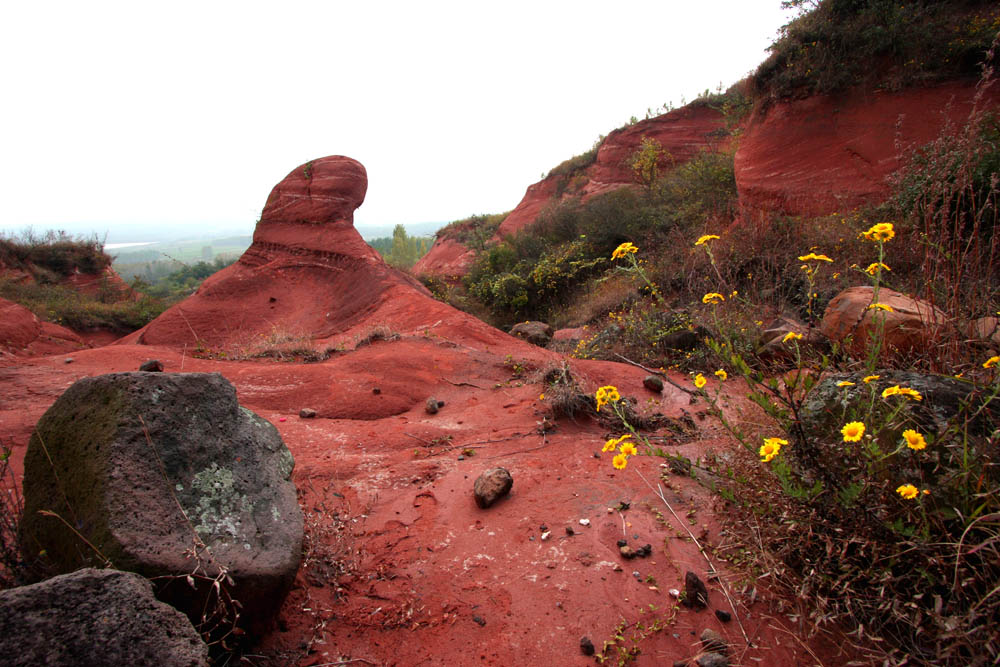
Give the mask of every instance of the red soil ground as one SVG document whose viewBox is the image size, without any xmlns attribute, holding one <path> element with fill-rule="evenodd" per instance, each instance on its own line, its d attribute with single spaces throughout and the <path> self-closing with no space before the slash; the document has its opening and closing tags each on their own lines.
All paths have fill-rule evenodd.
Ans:
<svg viewBox="0 0 1000 667">
<path fill-rule="evenodd" d="M 587 635 L 600 650 L 624 621 L 625 647 L 640 649 L 635 665 L 668 665 L 697 654 L 701 630 L 713 627 L 731 642 L 736 665 L 835 665 L 847 662 L 838 647 L 822 639 L 806 639 L 801 628 L 773 610 L 769 580 L 758 581 L 717 557 L 722 520 L 731 513 L 724 502 L 688 477 L 664 474 L 659 457 L 635 457 L 624 472 L 612 469 L 609 453 L 595 458 L 606 438 L 621 433 L 587 417 L 551 422 L 538 371 L 566 362 L 585 392 L 610 383 L 637 400 L 640 411 L 680 418 L 691 411 L 695 427 L 682 437 L 669 428 L 650 433 L 666 449 L 695 459 L 713 451 L 733 457 L 737 446 L 717 435 L 685 393 L 671 387 L 657 395 L 642 387 L 643 370 L 624 364 L 575 360 L 524 343 L 429 298 L 418 285 L 381 264 L 355 242 L 349 215 L 363 196 L 363 167 L 345 158 L 323 158 L 293 172 L 273 191 L 251 248 L 239 263 L 211 278 L 197 294 L 118 344 L 67 353 L 0 357 L 0 441 L 13 447 L 13 466 L 18 479 L 33 424 L 68 386 L 81 377 L 136 369 L 146 359 L 161 359 L 167 372 L 220 372 L 236 386 L 240 402 L 275 424 L 297 461 L 293 477 L 307 521 L 305 562 L 271 632 L 248 657 L 252 664 L 323 665 L 337 664 L 414 665 L 585 665 L 594 662 L 580 652 L 580 638 Z M 262 360 L 226 361 L 274 327 L 299 331 L 309 348 L 337 348 L 324 362 L 310 364 Z M 473 500 L 472 483 L 483 470 L 505 466 L 515 478 L 512 493 L 489 509 L 479 509 Z M 681 589 L 689 569 L 706 581 L 711 597 L 708 611 L 680 607 L 668 589 Z M 633 545 L 652 544 L 651 557 L 625 561 L 615 543 L 624 537 Z M 718 578 L 689 537 L 688 529 L 708 547 Z M 271 205 L 294 208 L 295 219 L 281 220 Z M 430 396 L 445 402 L 437 415 L 424 411 Z M 676 518 L 645 480 L 662 488 Z M 735 613 L 729 624 L 716 619 L 715 608 Z M 315 408 L 317 419 L 298 418 L 301 408 Z M 658 618 L 664 621 L 662 630 L 639 632 Z M 376 329 L 389 339 L 367 341 Z M 626 511 L 611 510 L 623 500 L 631 505 Z M 733 609 L 723 592 L 723 584 L 737 604 Z"/>
</svg>

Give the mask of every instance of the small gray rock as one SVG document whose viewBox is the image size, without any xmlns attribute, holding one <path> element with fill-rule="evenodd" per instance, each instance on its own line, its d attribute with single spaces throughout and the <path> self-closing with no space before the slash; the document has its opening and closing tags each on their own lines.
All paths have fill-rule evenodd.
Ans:
<svg viewBox="0 0 1000 667">
<path fill-rule="evenodd" d="M 710 628 L 705 628 L 699 636 L 705 651 L 724 654 L 728 653 L 728 642 L 720 633 Z"/>
<path fill-rule="evenodd" d="M 487 509 L 501 498 L 509 493 L 513 484 L 513 479 L 509 471 L 503 468 L 499 467 L 487 470 L 481 474 L 474 484 L 474 496 L 477 504 L 480 508 Z"/>
<path fill-rule="evenodd" d="M 554 332 L 551 326 L 543 322 L 537 321 L 527 321 L 514 325 L 509 332 L 510 334 L 521 338 L 532 344 L 542 347 L 546 347 L 553 337 Z"/>
<path fill-rule="evenodd" d="M 656 375 L 649 375 L 644 378 L 643 383 L 644 387 L 649 390 L 658 393 L 662 393 L 664 386 L 663 379 Z"/>
<path fill-rule="evenodd" d="M 427 399 L 425 406 L 425 412 L 432 415 L 437 413 L 439 410 L 439 403 L 437 399 L 433 397 Z"/>
<path fill-rule="evenodd" d="M 732 618 L 731 614 L 727 611 L 720 609 L 715 610 L 716 617 L 722 622 L 726 623 L 730 622 Z"/>
<path fill-rule="evenodd" d="M 163 372 L 164 368 L 163 364 L 159 360 L 151 359 L 153 360 L 148 360 L 142 363 L 139 368 L 139 371 L 148 372 Z"/>
<path fill-rule="evenodd" d="M 580 640 L 580 648 L 582 653 L 587 656 L 591 656 L 595 654 L 595 647 L 592 641 L 589 637 L 583 636 Z"/>
<path fill-rule="evenodd" d="M 309 408 L 302 408 L 299 413 L 300 418 L 305 419 L 309 419 L 316 418 L 317 414 L 316 410 Z"/>
</svg>

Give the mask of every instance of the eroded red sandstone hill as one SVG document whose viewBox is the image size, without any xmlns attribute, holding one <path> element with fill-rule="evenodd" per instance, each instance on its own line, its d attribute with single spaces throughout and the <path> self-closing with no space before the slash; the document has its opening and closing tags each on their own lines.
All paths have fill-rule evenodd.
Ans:
<svg viewBox="0 0 1000 667">
<path fill-rule="evenodd" d="M 981 88 L 973 81 L 961 81 L 891 92 L 856 89 L 841 95 L 779 101 L 759 109 L 743 122 L 743 133 L 736 143 L 734 166 L 741 216 L 771 215 L 814 216 L 846 211 L 883 200 L 889 193 L 889 177 L 900 168 L 908 151 L 935 139 L 946 125 L 962 126 L 975 106 L 980 110 L 1000 107 L 1000 86 Z M 545 208 L 575 195 L 585 199 L 618 188 L 636 185 L 628 160 L 647 136 L 659 142 L 677 165 L 703 150 L 724 150 L 733 147 L 722 113 L 702 103 L 693 104 L 612 132 L 600 145 L 593 164 L 570 173 L 551 174 L 528 188 L 522 200 L 503 221 L 496 236 L 511 234 L 532 223 Z M 452 277 L 466 274 L 475 254 L 453 238 L 438 238 L 430 252 L 415 265 L 413 273 Z"/>
<path fill-rule="evenodd" d="M 224 347 L 279 333 L 301 338 L 317 348 L 336 346 L 368 334 L 375 327 L 404 334 L 421 328 L 485 344 L 495 341 L 500 332 L 433 299 L 418 281 L 386 265 L 353 227 L 353 211 L 363 203 L 367 188 L 367 174 L 361 163 L 341 155 L 317 159 L 293 169 L 270 193 L 253 237 L 252 245 L 234 264 L 208 278 L 193 296 L 174 306 L 144 328 L 121 340 L 123 344 Z"/>
</svg>

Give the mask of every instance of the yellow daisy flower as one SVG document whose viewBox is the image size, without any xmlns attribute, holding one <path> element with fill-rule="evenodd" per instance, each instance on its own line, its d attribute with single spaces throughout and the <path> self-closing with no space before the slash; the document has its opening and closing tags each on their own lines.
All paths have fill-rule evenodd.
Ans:
<svg viewBox="0 0 1000 667">
<path fill-rule="evenodd" d="M 892 271 L 889 267 L 883 263 L 877 262 L 869 265 L 864 271 L 868 274 L 874 276 L 880 269 L 884 271 Z"/>
<path fill-rule="evenodd" d="M 982 364 L 984 369 L 990 369 L 996 367 L 1000 361 L 1000 356 L 992 356 Z"/>
<path fill-rule="evenodd" d="M 902 435 L 908 448 L 915 450 L 923 450 L 926 446 L 926 442 L 924 436 L 914 429 L 908 429 L 903 431 Z"/>
<path fill-rule="evenodd" d="M 886 304 L 878 303 L 873 303 L 867 306 L 866 310 L 874 310 L 872 309 L 883 311 L 893 312 L 894 310 L 892 307 Z"/>
<path fill-rule="evenodd" d="M 614 468 L 620 470 L 624 469 L 627 464 L 627 456 L 623 454 L 618 454 L 613 458 L 612 463 Z"/>
<path fill-rule="evenodd" d="M 794 332 L 789 332 L 782 338 L 782 343 L 787 343 L 793 340 L 798 340 L 803 338 L 802 334 Z"/>
<path fill-rule="evenodd" d="M 860 440 L 865 431 L 865 424 L 861 422 L 856 421 L 847 423 L 841 430 L 844 442 L 856 442 Z"/>
<path fill-rule="evenodd" d="M 716 371 L 715 370 L 714 375 L 717 376 L 721 381 L 725 381 L 729 378 L 727 373 L 724 369 L 720 369 Z"/>
<path fill-rule="evenodd" d="M 605 386 L 598 389 L 595 395 L 598 413 L 603 405 L 616 402 L 620 400 L 620 395 L 616 387 L 612 386 Z"/>
<path fill-rule="evenodd" d="M 841 381 L 836 384 L 837 387 L 846 387 L 855 386 L 855 383 L 850 381 L 844 380 L 846 381 Z"/>
<path fill-rule="evenodd" d="M 782 446 L 788 444 L 787 440 L 775 437 L 773 438 L 766 438 L 759 451 L 763 463 L 769 462 L 778 455 Z"/>
<path fill-rule="evenodd" d="M 617 447 L 619 441 L 616 439 L 608 439 L 605 444 L 601 451 L 602 453 L 607 452 L 614 451 Z"/>
<path fill-rule="evenodd" d="M 620 449 L 620 453 L 626 456 L 631 456 L 637 454 L 637 449 L 633 443 L 629 442 L 626 442 L 621 445 Z"/>
<path fill-rule="evenodd" d="M 720 237 L 716 235 L 703 235 L 695 242 L 695 246 L 699 246 L 703 245 L 709 241 L 719 239 Z"/>
<path fill-rule="evenodd" d="M 901 497 L 908 500 L 916 498 L 918 494 L 918 489 L 914 485 L 910 484 L 905 484 L 898 487 L 896 491 Z"/>
<path fill-rule="evenodd" d="M 798 257 L 799 261 L 809 261 L 814 260 L 819 261 L 832 262 L 833 260 L 827 256 L 823 254 L 817 254 L 813 252 L 808 253 L 808 254 Z"/>
<path fill-rule="evenodd" d="M 887 241 L 892 239 L 895 234 L 892 223 L 877 223 L 863 233 L 864 239 L 875 241 Z"/>
<path fill-rule="evenodd" d="M 865 376 L 862 380 L 863 383 L 867 384 L 871 383 L 871 382 L 879 379 L 881 377 L 878 375 L 868 375 L 870 376 Z"/>
<path fill-rule="evenodd" d="M 695 377 L 694 381 L 695 387 L 701 389 L 706 385 L 707 381 L 705 377 L 699 372 Z"/>
<path fill-rule="evenodd" d="M 612 259 L 614 260 L 622 258 L 629 254 L 633 254 L 637 252 L 638 248 L 630 242 L 626 242 L 619 245 L 612 253 Z"/>
<path fill-rule="evenodd" d="M 706 293 L 702 299 L 703 303 L 708 304 L 714 304 L 723 302 L 725 300 L 722 294 L 718 293 Z"/>
</svg>

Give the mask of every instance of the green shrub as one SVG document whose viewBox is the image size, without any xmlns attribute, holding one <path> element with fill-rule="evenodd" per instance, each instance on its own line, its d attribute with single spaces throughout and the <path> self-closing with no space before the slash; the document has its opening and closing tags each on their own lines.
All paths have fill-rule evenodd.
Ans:
<svg viewBox="0 0 1000 667">
<path fill-rule="evenodd" d="M 508 213 L 476 215 L 450 223 L 435 234 L 437 239 L 450 239 L 476 250 L 482 250 L 493 236 Z"/>
<path fill-rule="evenodd" d="M 23 305 L 43 320 L 63 325 L 76 330 L 105 329 L 126 334 L 146 325 L 165 310 L 166 306 L 163 301 L 157 298 L 145 296 L 137 300 L 121 295 L 113 299 L 106 295 L 88 296 L 69 286 L 54 284 L 20 283 L 9 280 L 0 280 L 0 297 Z"/>
<path fill-rule="evenodd" d="M 751 77 L 751 90 L 754 98 L 780 98 L 832 93 L 860 84 L 891 89 L 928 81 L 980 74 L 980 65 L 1000 27 L 1000 12 L 995 2 L 983 0 L 968 1 L 950 0 L 903 2 L 896 0 L 820 0 L 813 10 L 801 15 L 782 28 L 780 36 L 770 47 L 771 54 Z M 792 6 L 803 6 L 804 2 L 792 1 Z"/>
<path fill-rule="evenodd" d="M 32 272 L 37 271 L 43 279 L 51 281 L 53 277 L 67 277 L 78 271 L 87 274 L 98 274 L 111 264 L 111 259 L 103 250 L 103 243 L 95 238 L 73 238 L 63 231 L 50 231 L 40 237 L 29 229 L 18 236 L 0 237 L 0 262 L 10 267 L 23 269 Z"/>
</svg>

